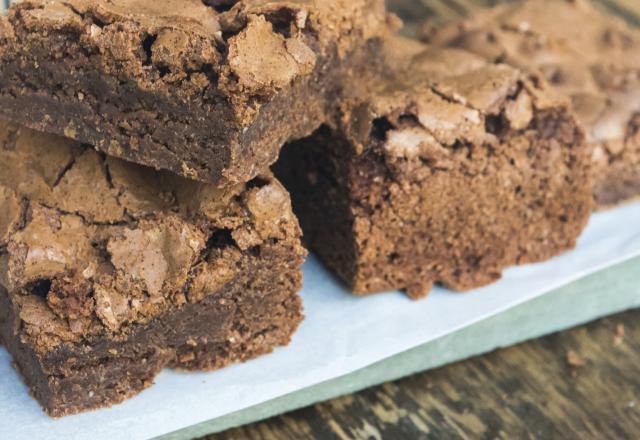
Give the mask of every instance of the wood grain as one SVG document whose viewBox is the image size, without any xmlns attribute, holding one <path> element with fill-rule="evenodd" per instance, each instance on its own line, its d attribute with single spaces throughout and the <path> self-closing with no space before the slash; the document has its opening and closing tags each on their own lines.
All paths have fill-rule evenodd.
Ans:
<svg viewBox="0 0 640 440">
<path fill-rule="evenodd" d="M 257 423 L 208 437 L 208 440 L 239 439 L 273 440 L 314 438 L 331 439 L 510 439 L 514 438 L 549 439 L 640 439 L 640 309 L 608 318 L 588 325 L 414 376 Z M 440 23 L 470 15 L 479 8 L 502 3 L 509 0 L 391 0 L 389 7 L 404 19 L 410 31 L 428 17 Z M 607 10 L 622 15 L 632 23 L 640 24 L 640 0 L 595 0 Z"/>
<path fill-rule="evenodd" d="M 574 329 L 418 375 L 247 426 L 212 436 L 208 440 L 237 439 L 393 439 L 421 438 L 446 439 L 510 439 L 514 438 L 567 439 L 634 439 L 640 436 L 640 311 L 632 311 Z"/>
</svg>

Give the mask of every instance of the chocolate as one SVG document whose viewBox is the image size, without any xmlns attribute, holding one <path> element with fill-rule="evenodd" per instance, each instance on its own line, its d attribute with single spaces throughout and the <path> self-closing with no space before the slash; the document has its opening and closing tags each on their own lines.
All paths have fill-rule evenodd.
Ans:
<svg viewBox="0 0 640 440">
<path fill-rule="evenodd" d="M 327 118 L 327 110 L 337 94 L 338 81 L 352 56 L 377 37 L 386 20 L 383 0 L 280 1 L 270 2 L 251 0 L 214 3 L 197 0 L 163 1 L 30 0 L 13 4 L 6 17 L 0 17 L 0 114 L 32 128 L 73 138 L 114 156 L 221 186 L 248 182 L 274 162 L 283 143 L 309 134 Z"/>
<path fill-rule="evenodd" d="M 247 183 L 221 189 L 105 156 L 75 142 L 0 121 L 0 162 L 7 165 L 0 178 L 0 336 L 35 396 L 50 415 L 61 416 L 120 402 L 150 385 L 161 368 L 212 369 L 260 355 L 288 342 L 302 318 L 299 291 L 302 279 L 300 267 L 306 254 L 300 243 L 300 229 L 292 212 L 288 193 L 272 176 L 263 175 Z"/>
<path fill-rule="evenodd" d="M 285 147 L 275 172 L 289 189 L 309 246 L 357 294 L 404 288 L 414 299 L 428 294 L 434 282 L 456 290 L 469 290 L 498 280 L 503 269 L 512 265 L 545 260 L 573 247 L 588 218 L 592 207 L 588 152 L 583 133 L 565 101 L 557 96 L 537 75 L 527 75 L 509 66 L 489 64 L 484 58 L 458 49 L 431 48 L 411 40 L 393 36 L 385 43 L 379 75 L 363 76 L 360 71 L 345 77 L 344 97 L 334 122 L 317 131 L 313 136 Z"/>
</svg>

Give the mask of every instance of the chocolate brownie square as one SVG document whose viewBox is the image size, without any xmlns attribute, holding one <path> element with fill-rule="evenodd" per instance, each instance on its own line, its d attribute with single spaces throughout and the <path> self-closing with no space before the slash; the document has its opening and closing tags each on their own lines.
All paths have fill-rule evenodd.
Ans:
<svg viewBox="0 0 640 440">
<path fill-rule="evenodd" d="M 583 0 L 532 0 L 522 3 L 506 5 L 480 13 L 469 21 L 453 24 L 436 34 L 432 39 L 433 44 L 444 44 L 468 49 L 492 61 L 504 62 L 543 75 L 556 90 L 571 98 L 579 120 L 584 127 L 588 142 L 592 148 L 594 180 L 594 197 L 598 207 L 608 207 L 640 196 L 640 31 L 630 26 L 620 18 L 600 11 L 591 2 Z"/>
<path fill-rule="evenodd" d="M 288 192 L 269 175 L 222 189 L 104 156 L 73 141 L 0 122 L 0 162 L 4 165 L 0 178 L 0 337 L 32 392 L 50 416 L 61 416 L 118 403 L 152 384 L 155 375 L 164 367 L 199 370 L 213 369 L 270 352 L 274 347 L 287 344 L 302 319 L 302 302 L 297 294 L 302 282 L 301 265 L 306 254 L 300 243 L 300 229 L 291 209 Z"/>
<path fill-rule="evenodd" d="M 245 183 L 267 169 L 276 159 L 283 142 L 310 134 L 326 119 L 327 108 L 336 95 L 336 86 L 343 66 L 373 38 L 386 23 L 384 0 L 349 0 L 277 1 L 245 0 L 216 1 L 204 0 L 65 0 L 29 0 L 14 4 L 0 22 L 0 115 L 30 127 L 85 142 L 108 154 L 159 169 L 166 169 L 192 179 L 219 184 Z"/>
<path fill-rule="evenodd" d="M 334 123 L 327 125 L 308 138 L 285 147 L 275 172 L 292 193 L 293 205 L 311 249 L 358 294 L 405 288 L 410 296 L 417 298 L 427 294 L 435 282 L 457 290 L 469 290 L 498 280 L 504 268 L 516 264 L 541 261 L 572 248 L 587 221 L 592 207 L 588 152 L 581 129 L 569 109 L 569 103 L 555 97 L 541 79 L 504 65 L 494 65 L 463 50 L 428 48 L 415 41 L 394 37 L 385 44 L 386 67 L 378 78 L 347 77 L 343 102 Z"/>
</svg>

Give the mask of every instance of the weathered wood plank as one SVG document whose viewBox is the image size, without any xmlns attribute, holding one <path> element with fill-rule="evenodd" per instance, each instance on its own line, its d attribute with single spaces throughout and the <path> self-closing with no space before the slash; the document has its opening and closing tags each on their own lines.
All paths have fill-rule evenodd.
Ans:
<svg viewBox="0 0 640 440">
<path fill-rule="evenodd" d="M 228 439 L 378 439 L 431 438 L 435 439 L 554 438 L 566 439 L 587 438 L 637 438 L 640 431 L 640 311 L 632 311 L 582 327 L 421 374 L 255 424 L 209 437 L 209 440 Z M 566 357 L 569 352 L 575 353 L 570 360 L 578 365 L 584 359 L 584 366 L 571 365 Z"/>
</svg>

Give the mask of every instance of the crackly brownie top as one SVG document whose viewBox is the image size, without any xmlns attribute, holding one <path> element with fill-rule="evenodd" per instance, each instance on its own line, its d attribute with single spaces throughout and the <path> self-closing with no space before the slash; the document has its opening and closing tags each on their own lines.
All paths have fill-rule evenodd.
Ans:
<svg viewBox="0 0 640 440">
<path fill-rule="evenodd" d="M 269 242 L 287 241 L 299 258 L 304 252 L 299 244 L 300 231 L 291 211 L 288 193 L 271 176 L 263 176 L 245 185 L 221 189 L 101 155 L 72 141 L 0 122 L 0 162 L 4 165 L 0 180 L 0 286 L 6 289 L 19 310 L 25 333 L 40 351 L 45 351 L 63 342 L 73 342 L 96 335 L 106 334 L 116 337 L 126 334 L 131 324 L 145 322 L 170 308 L 197 301 L 221 288 L 235 276 L 249 250 Z"/>
<path fill-rule="evenodd" d="M 51 35 L 64 35 L 68 43 L 79 42 L 83 52 L 95 60 L 98 68 L 109 74 L 129 80 L 133 79 L 145 90 L 154 89 L 166 93 L 177 86 L 185 96 L 215 95 L 220 92 L 233 102 L 238 113 L 242 114 L 250 104 L 256 105 L 262 99 L 272 96 L 295 79 L 310 73 L 331 48 L 335 47 L 342 56 L 365 39 L 377 34 L 386 18 L 383 0 L 291 0 L 285 1 L 245 0 L 28 0 L 16 4 L 10 9 L 6 20 L 0 20 L 0 40 L 17 41 L 17 48 L 28 41 L 48 40 L 53 59 L 64 57 L 65 43 L 61 44 Z M 3 56 L 16 56 L 6 48 Z M 4 52 L 0 45 L 0 60 Z"/>
<path fill-rule="evenodd" d="M 381 141 L 383 153 L 392 160 L 420 159 L 429 161 L 435 168 L 448 167 L 459 150 L 456 146 L 462 144 L 491 144 L 499 141 L 498 137 L 508 130 L 515 132 L 527 129 L 534 118 L 535 111 L 553 108 L 566 109 L 568 102 L 559 97 L 534 75 L 525 75 L 517 69 L 504 65 L 491 63 L 479 56 L 461 49 L 432 47 L 410 39 L 394 36 L 386 38 L 383 52 L 384 74 L 377 77 L 355 82 L 349 90 L 342 108 L 340 123 L 353 144 L 362 152 L 372 142 Z"/>
<path fill-rule="evenodd" d="M 491 60 L 505 62 L 525 69 L 534 70 L 544 75 L 552 86 L 565 95 L 571 97 L 578 117 L 585 127 L 587 138 L 591 143 L 609 143 L 610 149 L 624 139 L 628 131 L 628 126 L 634 115 L 640 114 L 640 31 L 633 29 L 620 18 L 599 11 L 589 0 L 530 0 L 521 4 L 502 6 L 480 13 L 469 21 L 454 24 L 434 35 L 433 43 L 444 43 L 466 48 Z"/>
</svg>

